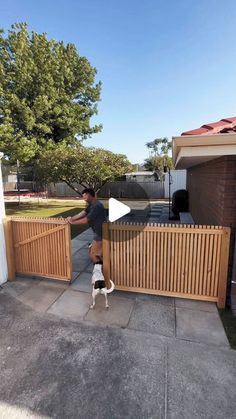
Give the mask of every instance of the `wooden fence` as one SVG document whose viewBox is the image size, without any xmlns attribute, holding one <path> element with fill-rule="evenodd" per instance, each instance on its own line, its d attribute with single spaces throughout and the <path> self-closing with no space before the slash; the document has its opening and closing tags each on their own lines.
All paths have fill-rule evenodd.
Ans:
<svg viewBox="0 0 236 419">
<path fill-rule="evenodd" d="M 5 219 L 5 233 L 7 249 L 8 269 L 8 279 L 14 279 L 15 273 L 52 278 L 71 281 L 72 276 L 71 247 L 71 235 L 70 226 L 65 220 L 57 218 L 33 218 L 14 217 Z"/>
<path fill-rule="evenodd" d="M 170 296 L 217 302 L 218 307 L 224 307 L 225 303 L 227 279 L 230 229 L 218 226 L 151 224 L 146 225 L 126 223 L 105 223 L 103 229 L 103 235 L 104 271 L 106 279 L 110 278 L 114 281 L 117 290 L 122 290 Z"/>
</svg>

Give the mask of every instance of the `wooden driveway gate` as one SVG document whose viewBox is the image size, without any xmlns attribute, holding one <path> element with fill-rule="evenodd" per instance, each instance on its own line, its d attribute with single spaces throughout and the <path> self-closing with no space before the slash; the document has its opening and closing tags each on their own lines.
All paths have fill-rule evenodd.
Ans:
<svg viewBox="0 0 236 419">
<path fill-rule="evenodd" d="M 58 218 L 33 218 L 13 217 L 5 219 L 5 231 L 7 247 L 7 252 L 9 279 L 14 279 L 15 273 L 38 276 L 70 281 L 72 277 L 71 238 L 70 226 L 65 220 Z"/>
<path fill-rule="evenodd" d="M 151 224 L 146 225 L 131 223 L 105 223 L 103 229 L 103 235 L 104 271 L 106 280 L 110 277 L 115 283 L 116 289 L 130 291 L 178 297 L 217 302 L 218 307 L 225 307 L 228 264 L 230 229 L 218 226 Z"/>
</svg>

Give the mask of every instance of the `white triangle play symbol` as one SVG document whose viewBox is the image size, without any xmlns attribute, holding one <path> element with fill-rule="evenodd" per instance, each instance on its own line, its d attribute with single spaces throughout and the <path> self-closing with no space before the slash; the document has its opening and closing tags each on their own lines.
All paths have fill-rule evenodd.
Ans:
<svg viewBox="0 0 236 419">
<path fill-rule="evenodd" d="M 113 222 L 117 220 L 127 214 L 130 213 L 131 209 L 130 207 L 124 204 L 113 198 L 110 198 L 109 201 L 109 221 L 112 222 Z"/>
</svg>

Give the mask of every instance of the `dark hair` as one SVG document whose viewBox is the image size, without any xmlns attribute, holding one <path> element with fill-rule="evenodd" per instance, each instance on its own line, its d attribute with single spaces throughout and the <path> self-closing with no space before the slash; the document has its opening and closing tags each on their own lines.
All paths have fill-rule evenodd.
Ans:
<svg viewBox="0 0 236 419">
<path fill-rule="evenodd" d="M 82 191 L 82 195 L 85 194 L 89 194 L 93 197 L 95 197 L 95 193 L 94 189 L 90 188 L 86 188 Z"/>
</svg>

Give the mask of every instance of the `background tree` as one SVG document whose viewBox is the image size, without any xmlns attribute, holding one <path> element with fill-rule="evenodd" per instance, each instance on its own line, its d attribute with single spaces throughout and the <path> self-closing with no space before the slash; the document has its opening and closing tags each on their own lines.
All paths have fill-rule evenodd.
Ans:
<svg viewBox="0 0 236 419">
<path fill-rule="evenodd" d="M 162 137 L 164 138 L 159 138 L 152 140 L 154 141 L 148 142 L 147 141 L 146 146 L 150 152 L 151 156 L 158 156 L 167 155 L 172 146 L 171 141 L 169 141 L 167 137 Z"/>
<path fill-rule="evenodd" d="M 29 33 L 25 23 L 13 25 L 6 35 L 2 29 L 0 35 L 0 150 L 13 161 L 18 159 L 22 162 L 27 162 L 38 156 L 43 148 L 49 148 L 54 144 L 63 144 L 71 145 L 93 133 L 101 131 L 101 125 L 90 127 L 90 118 L 97 113 L 97 103 L 100 98 L 101 83 L 95 83 L 96 70 L 85 57 L 80 57 L 74 45 L 48 39 L 46 34 Z"/>
<path fill-rule="evenodd" d="M 149 156 L 145 161 L 145 166 L 146 170 L 153 171 L 158 171 L 162 173 L 163 173 L 163 169 L 165 164 L 171 169 L 173 169 L 173 163 L 172 158 L 168 154 L 172 147 L 171 141 L 167 140 L 169 139 L 165 137 L 163 138 L 158 138 L 150 142 L 147 142 L 146 145 L 149 151 Z"/>
<path fill-rule="evenodd" d="M 79 194 L 80 194 L 80 190 L 79 186 L 86 187 L 88 186 L 94 188 L 96 192 L 108 181 L 120 176 L 131 169 L 131 165 L 126 156 L 124 155 L 112 153 L 111 151 L 93 148 L 87 148 L 81 145 L 69 148 L 62 145 L 53 149 L 45 151 L 37 162 L 36 171 L 36 176 L 42 183 L 51 183 L 64 182 L 71 188 Z"/>
</svg>

